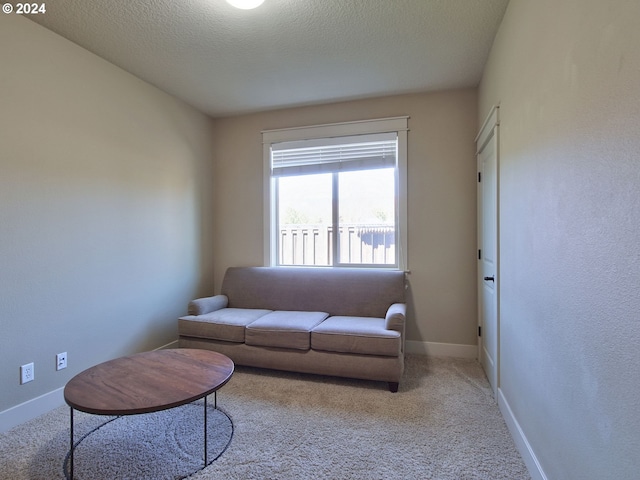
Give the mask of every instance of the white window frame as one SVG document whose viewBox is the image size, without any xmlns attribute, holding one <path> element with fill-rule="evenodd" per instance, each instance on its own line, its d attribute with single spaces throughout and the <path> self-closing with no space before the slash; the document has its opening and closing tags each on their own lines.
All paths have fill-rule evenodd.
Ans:
<svg viewBox="0 0 640 480">
<path fill-rule="evenodd" d="M 398 269 L 408 271 L 407 258 L 407 148 L 408 116 L 378 119 L 279 129 L 262 131 L 263 143 L 264 196 L 263 200 L 264 236 L 264 264 L 268 266 L 277 266 L 277 247 L 276 207 L 274 181 L 271 172 L 271 146 L 276 143 L 371 134 L 393 132 L 397 134 L 398 149 L 397 154 L 397 172 L 396 181 L 398 220 Z M 383 265 L 369 266 L 362 266 L 355 264 L 348 264 L 350 268 L 388 268 Z M 308 268 L 345 268 L 335 265 L 331 267 L 315 267 L 311 266 Z"/>
</svg>

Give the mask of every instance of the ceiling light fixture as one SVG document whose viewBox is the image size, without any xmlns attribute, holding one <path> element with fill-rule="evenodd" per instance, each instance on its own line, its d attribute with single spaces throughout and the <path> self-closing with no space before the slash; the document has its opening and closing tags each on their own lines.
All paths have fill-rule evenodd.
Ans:
<svg viewBox="0 0 640 480">
<path fill-rule="evenodd" d="M 225 0 L 230 4 L 236 8 L 248 10 L 249 9 L 253 9 L 261 5 L 265 0 Z"/>
</svg>

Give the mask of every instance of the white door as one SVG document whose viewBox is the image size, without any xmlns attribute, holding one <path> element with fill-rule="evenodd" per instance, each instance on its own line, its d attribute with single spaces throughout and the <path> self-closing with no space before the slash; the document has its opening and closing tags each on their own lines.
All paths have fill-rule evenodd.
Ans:
<svg viewBox="0 0 640 480">
<path fill-rule="evenodd" d="M 477 138 L 478 196 L 478 271 L 479 357 L 496 398 L 499 385 L 499 282 L 498 272 L 499 245 L 498 228 L 498 110 L 496 106 Z"/>
</svg>

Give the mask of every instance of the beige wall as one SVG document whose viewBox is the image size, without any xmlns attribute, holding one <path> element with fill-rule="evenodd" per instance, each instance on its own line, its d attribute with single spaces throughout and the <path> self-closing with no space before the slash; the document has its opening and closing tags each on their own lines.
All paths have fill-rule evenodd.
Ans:
<svg viewBox="0 0 640 480">
<path fill-rule="evenodd" d="M 408 260 L 411 286 L 408 339 L 415 342 L 431 342 L 475 346 L 477 325 L 475 276 L 476 268 L 476 197 L 474 140 L 477 128 L 476 91 L 472 89 L 429 94 L 407 95 L 276 111 L 217 120 L 215 124 L 215 248 L 215 285 L 219 289 L 225 269 L 231 265 L 263 265 L 263 167 L 261 130 L 405 115 L 409 115 L 408 156 Z"/>
<path fill-rule="evenodd" d="M 212 231 L 212 164 L 211 121 L 189 107 L 27 19 L 16 15 L 0 15 L 0 332 L 0 412 L 60 388 L 76 373 L 98 362 L 124 354 L 155 348 L 176 340 L 177 317 L 185 311 L 188 300 L 210 288 L 213 282 Z M 19 365 L 35 361 L 35 381 L 19 386 Z M 55 372 L 55 354 L 68 351 L 68 369 Z"/>
<path fill-rule="evenodd" d="M 640 123 L 640 3 L 636 0 L 539 0 L 511 0 L 492 50 L 479 91 L 478 121 L 482 120 L 492 105 L 500 101 L 501 309 L 501 393 L 548 479 L 638 479 L 640 443 Z"/>
</svg>

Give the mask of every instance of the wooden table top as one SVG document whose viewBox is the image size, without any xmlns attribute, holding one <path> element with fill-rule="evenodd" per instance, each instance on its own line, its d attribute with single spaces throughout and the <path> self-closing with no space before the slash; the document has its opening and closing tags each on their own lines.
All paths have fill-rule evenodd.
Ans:
<svg viewBox="0 0 640 480">
<path fill-rule="evenodd" d="M 217 390 L 228 382 L 234 372 L 234 363 L 226 356 L 216 352 L 199 349 L 168 349 L 141 353 L 108 361 L 90 368 L 73 377 L 65 386 L 64 397 L 67 404 L 73 408 L 84 412 L 102 415 L 125 415 L 154 412 L 186 404 L 204 397 Z"/>
</svg>

